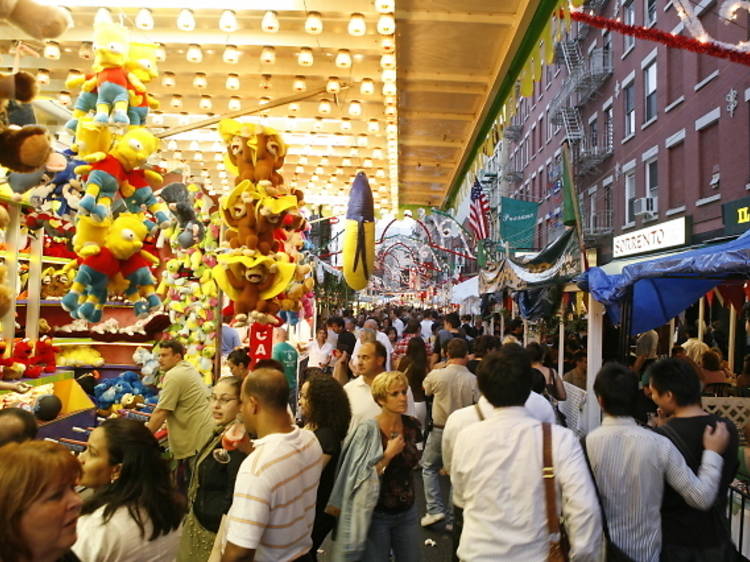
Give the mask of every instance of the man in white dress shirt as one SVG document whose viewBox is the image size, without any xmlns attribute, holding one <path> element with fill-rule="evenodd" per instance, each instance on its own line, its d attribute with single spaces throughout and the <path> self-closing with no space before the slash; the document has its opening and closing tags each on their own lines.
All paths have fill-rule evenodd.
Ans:
<svg viewBox="0 0 750 562">
<path fill-rule="evenodd" d="M 693 507 L 704 510 L 710 509 L 715 500 L 720 481 L 723 462 L 721 454 L 728 444 L 729 434 L 724 423 L 718 422 L 713 432 L 707 427 L 703 438 L 704 450 L 697 476 L 687 465 L 683 456 L 669 439 L 637 424 L 632 416 L 638 395 L 638 379 L 630 370 L 618 364 L 609 363 L 600 370 L 594 384 L 594 391 L 605 415 L 601 426 L 586 436 L 586 449 L 601 497 L 611 541 L 632 559 L 644 562 L 659 562 L 661 550 L 661 507 L 665 480 Z"/>
<path fill-rule="evenodd" d="M 487 419 L 462 430 L 458 436 L 449 466 L 455 506 L 463 507 L 463 529 L 457 554 L 460 559 L 475 562 L 522 562 L 546 560 L 550 547 L 543 476 L 541 423 L 530 415 L 524 407 L 531 390 L 531 365 L 526 352 L 519 345 L 507 345 L 485 357 L 478 369 L 478 384 L 483 396 L 495 407 Z M 579 442 L 572 431 L 553 424 L 551 428 L 552 452 L 558 499 L 570 541 L 572 561 L 594 561 L 600 558 L 602 533 L 600 512 L 594 488 Z"/>
<path fill-rule="evenodd" d="M 390 315 L 391 322 L 392 326 L 396 329 L 398 335 L 398 339 L 402 337 L 405 326 L 404 321 L 399 317 L 400 310 L 397 308 L 391 310 Z"/>
</svg>

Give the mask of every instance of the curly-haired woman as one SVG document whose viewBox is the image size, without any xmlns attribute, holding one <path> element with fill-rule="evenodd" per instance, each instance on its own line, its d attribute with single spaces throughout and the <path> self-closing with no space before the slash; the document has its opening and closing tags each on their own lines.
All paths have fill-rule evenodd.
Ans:
<svg viewBox="0 0 750 562">
<path fill-rule="evenodd" d="M 316 504 L 316 515 L 312 533 L 313 545 L 309 555 L 315 560 L 317 550 L 327 535 L 335 527 L 336 519 L 324 511 L 334 484 L 335 474 L 342 443 L 346 435 L 351 417 L 351 410 L 347 396 L 341 385 L 329 375 L 315 374 L 308 378 L 302 387 L 299 397 L 300 410 L 305 421 L 305 428 L 314 432 L 323 450 L 324 466 L 318 488 Z"/>
</svg>

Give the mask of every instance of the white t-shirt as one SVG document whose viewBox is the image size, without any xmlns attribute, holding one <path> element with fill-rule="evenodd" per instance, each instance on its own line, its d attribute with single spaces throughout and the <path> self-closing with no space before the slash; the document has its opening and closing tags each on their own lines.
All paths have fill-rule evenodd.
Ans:
<svg viewBox="0 0 750 562">
<path fill-rule="evenodd" d="M 373 398 L 370 386 L 365 381 L 361 376 L 347 382 L 343 387 L 349 400 L 352 415 L 350 425 L 350 430 L 357 427 L 362 422 L 374 418 L 381 413 L 382 409 Z M 414 403 L 413 394 L 410 387 L 407 387 L 407 415 L 414 417 L 416 416 L 416 409 Z"/>
<path fill-rule="evenodd" d="M 393 326 L 396 330 L 399 338 L 401 338 L 405 327 L 403 321 L 399 318 L 397 318 L 393 320 L 392 324 Z"/>
<path fill-rule="evenodd" d="M 255 450 L 243 461 L 236 478 L 232 505 L 228 513 L 227 541 L 245 549 L 255 549 L 255 561 L 260 562 L 271 562 L 296 559 L 310 550 L 312 546 L 311 532 L 314 521 L 317 489 L 322 469 L 323 453 L 315 434 L 310 431 L 295 427 L 291 432 L 270 434 L 253 442 Z"/>
<path fill-rule="evenodd" d="M 429 342 L 432 335 L 432 330 L 433 320 L 424 320 L 420 321 L 421 329 L 421 337 L 427 342 Z"/>
<path fill-rule="evenodd" d="M 322 365 L 326 366 L 329 364 L 334 347 L 328 342 L 324 343 L 322 347 L 319 344 L 317 340 L 313 340 L 308 349 L 309 356 L 308 365 L 310 367 L 319 367 Z"/>
<path fill-rule="evenodd" d="M 144 514 L 146 523 L 145 536 L 142 536 L 138 525 L 129 513 L 127 507 L 120 507 L 106 523 L 103 519 L 104 505 L 90 514 L 80 516 L 77 523 L 77 540 L 72 549 L 82 562 L 171 562 L 175 560 L 182 531 L 180 527 L 168 534 L 160 536 L 149 542 L 152 530 L 148 516 Z"/>
</svg>

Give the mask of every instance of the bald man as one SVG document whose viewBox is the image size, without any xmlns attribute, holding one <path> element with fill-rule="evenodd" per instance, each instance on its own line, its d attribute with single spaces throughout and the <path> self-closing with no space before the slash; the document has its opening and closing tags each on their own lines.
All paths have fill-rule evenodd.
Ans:
<svg viewBox="0 0 750 562">
<path fill-rule="evenodd" d="M 0 409 L 0 446 L 13 442 L 20 443 L 36 438 L 38 427 L 35 417 L 29 412 L 20 408 L 12 407 L 8 408 Z"/>
<path fill-rule="evenodd" d="M 379 330 L 379 325 L 376 319 L 370 318 L 364 322 L 363 328 L 374 331 L 377 341 L 381 343 L 385 347 L 387 354 L 385 366 L 385 371 L 390 371 L 392 367 L 391 362 L 391 356 L 393 351 L 393 347 L 387 335 L 380 331 Z M 365 342 L 358 338 L 354 348 L 353 357 L 357 355 L 360 347 Z"/>
<path fill-rule="evenodd" d="M 222 562 L 262 560 L 296 560 L 306 555 L 312 546 L 311 533 L 316 510 L 307 508 L 315 505 L 319 480 L 323 465 L 323 452 L 313 432 L 293 426 L 287 412 L 289 389 L 284 373 L 276 369 L 263 368 L 252 371 L 243 382 L 241 413 L 248 433 L 257 435 L 252 453 L 243 461 L 236 479 L 232 506 L 228 514 L 228 525 Z"/>
</svg>

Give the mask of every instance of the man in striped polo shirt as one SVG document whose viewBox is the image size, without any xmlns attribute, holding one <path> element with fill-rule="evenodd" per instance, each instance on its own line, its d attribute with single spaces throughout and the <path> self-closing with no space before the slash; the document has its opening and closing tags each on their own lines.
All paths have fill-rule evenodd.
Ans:
<svg viewBox="0 0 750 562">
<path fill-rule="evenodd" d="M 312 545 L 311 532 L 314 520 L 317 488 L 322 468 L 323 454 L 317 439 L 312 432 L 294 426 L 287 412 L 289 388 L 284 374 L 276 369 L 262 368 L 252 372 L 244 379 L 242 395 L 242 417 L 248 433 L 257 435 L 252 453 L 243 461 L 236 479 L 232 506 L 228 514 L 226 541 L 222 562 L 247 561 L 282 561 L 304 559 Z"/>
</svg>

